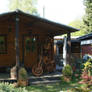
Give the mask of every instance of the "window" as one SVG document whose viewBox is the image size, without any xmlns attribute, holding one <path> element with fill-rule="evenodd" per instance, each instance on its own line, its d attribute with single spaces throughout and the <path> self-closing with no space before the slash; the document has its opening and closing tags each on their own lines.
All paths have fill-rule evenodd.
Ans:
<svg viewBox="0 0 92 92">
<path fill-rule="evenodd" d="M 58 45 L 59 49 L 59 54 L 63 54 L 63 44 L 59 44 L 61 45 Z"/>
<path fill-rule="evenodd" d="M 0 54 L 6 54 L 7 52 L 7 44 L 6 40 L 7 40 L 5 35 L 0 35 Z"/>
<path fill-rule="evenodd" d="M 76 42 L 73 42 L 71 45 L 71 52 L 74 53 L 80 53 L 80 43 Z"/>
<path fill-rule="evenodd" d="M 33 38 L 27 37 L 25 41 L 26 43 L 26 52 L 31 52 L 29 51 L 34 52 L 35 48 L 35 39 Z"/>
</svg>

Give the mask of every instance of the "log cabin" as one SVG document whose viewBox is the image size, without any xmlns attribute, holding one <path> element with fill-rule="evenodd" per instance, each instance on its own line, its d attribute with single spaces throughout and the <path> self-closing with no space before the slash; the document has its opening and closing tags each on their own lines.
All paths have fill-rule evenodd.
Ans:
<svg viewBox="0 0 92 92">
<path fill-rule="evenodd" d="M 55 68 L 54 57 L 54 36 L 62 35 L 63 34 L 67 34 L 70 42 L 70 33 L 73 32 L 78 31 L 78 29 L 68 26 L 54 22 L 49 20 L 32 15 L 25 13 L 19 10 L 14 11 L 1 14 L 0 15 L 0 68 L 5 67 L 11 67 L 15 65 L 19 67 L 21 64 L 25 66 L 27 68 L 33 68 L 33 72 L 38 72 L 34 70 L 36 69 L 36 68 L 41 66 L 42 65 L 45 67 L 44 70 L 51 71 Z M 70 55 L 70 51 L 69 54 L 67 55 Z M 70 49 L 69 47 L 68 49 Z M 41 75 L 41 72 L 40 73 Z"/>
</svg>

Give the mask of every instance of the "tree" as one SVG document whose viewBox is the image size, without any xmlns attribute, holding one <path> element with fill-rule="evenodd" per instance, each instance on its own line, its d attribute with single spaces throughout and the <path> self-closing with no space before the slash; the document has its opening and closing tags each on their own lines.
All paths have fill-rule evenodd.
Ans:
<svg viewBox="0 0 92 92">
<path fill-rule="evenodd" d="M 77 19 L 69 23 L 69 26 L 71 26 L 75 28 L 79 29 L 81 30 L 73 33 L 72 32 L 72 36 L 81 36 L 85 34 L 83 27 L 83 23 L 82 19 Z"/>
<path fill-rule="evenodd" d="M 9 6 L 10 10 L 14 10 L 19 9 L 23 11 L 28 13 L 35 14 L 36 16 L 37 12 L 37 7 L 36 9 L 37 0 L 9 0 Z"/>
<path fill-rule="evenodd" d="M 83 19 L 84 23 L 85 32 L 87 33 L 91 33 L 92 31 L 92 0 L 84 0 L 84 5 L 86 6 L 85 11 L 86 13 Z"/>
</svg>

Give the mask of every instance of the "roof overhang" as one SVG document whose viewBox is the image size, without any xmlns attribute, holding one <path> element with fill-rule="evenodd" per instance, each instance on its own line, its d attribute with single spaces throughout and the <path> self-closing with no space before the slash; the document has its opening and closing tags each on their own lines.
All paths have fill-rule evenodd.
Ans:
<svg viewBox="0 0 92 92">
<path fill-rule="evenodd" d="M 30 29 L 31 28 L 36 28 L 40 30 L 42 31 L 40 32 L 45 32 L 49 34 L 50 35 L 51 35 L 55 36 L 69 33 L 77 31 L 78 31 L 80 30 L 66 25 L 65 25 L 54 22 L 51 21 L 40 17 L 28 14 L 23 12 L 19 10 L 15 11 L 6 13 L 0 14 L 0 24 L 1 26 L 2 22 L 6 21 L 10 21 L 14 22 L 17 14 L 19 18 L 19 20 L 20 20 L 22 24 L 23 22 L 26 26 L 26 27 Z"/>
<path fill-rule="evenodd" d="M 88 34 L 87 34 L 78 38 L 77 39 L 81 41 L 84 40 L 92 39 L 92 33 Z"/>
</svg>

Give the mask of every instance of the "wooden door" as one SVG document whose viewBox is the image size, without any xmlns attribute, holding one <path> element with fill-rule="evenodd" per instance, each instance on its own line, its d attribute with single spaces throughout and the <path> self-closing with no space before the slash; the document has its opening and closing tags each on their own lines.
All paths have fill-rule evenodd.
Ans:
<svg viewBox="0 0 92 92">
<path fill-rule="evenodd" d="M 23 54 L 22 52 L 22 58 L 23 60 L 22 61 L 24 62 L 24 66 L 28 68 L 32 68 L 32 67 L 37 61 L 37 46 L 35 37 L 31 36 L 23 36 L 23 43 L 22 41 L 23 47 L 22 45 L 23 51 L 22 50 Z"/>
</svg>

